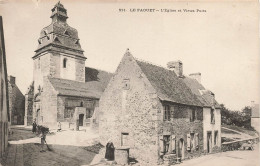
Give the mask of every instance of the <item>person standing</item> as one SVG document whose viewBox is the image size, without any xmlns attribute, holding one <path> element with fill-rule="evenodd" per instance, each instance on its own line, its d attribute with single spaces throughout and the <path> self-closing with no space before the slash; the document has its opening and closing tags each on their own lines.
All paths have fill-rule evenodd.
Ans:
<svg viewBox="0 0 260 166">
<path fill-rule="evenodd" d="M 58 122 L 58 127 L 57 132 L 60 132 L 61 130 L 61 124 L 62 123 Z"/>
<path fill-rule="evenodd" d="M 32 125 L 33 126 L 32 131 L 34 133 L 36 133 L 36 129 L 37 125 L 35 119 Z"/>
<path fill-rule="evenodd" d="M 110 141 L 109 141 L 106 146 L 106 149 L 105 158 L 109 160 L 114 160 L 114 154 L 115 148 L 112 142 Z"/>
<path fill-rule="evenodd" d="M 44 130 L 46 129 L 42 127 L 41 130 L 41 136 L 40 134 L 41 142 L 41 151 L 39 152 L 45 152 L 44 148 L 44 144 L 46 141 L 46 136 L 47 132 Z"/>
</svg>

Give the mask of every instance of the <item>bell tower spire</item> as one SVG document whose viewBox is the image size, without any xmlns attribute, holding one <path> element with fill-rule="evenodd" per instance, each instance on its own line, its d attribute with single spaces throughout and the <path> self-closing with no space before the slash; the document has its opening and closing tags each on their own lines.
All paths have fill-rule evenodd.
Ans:
<svg viewBox="0 0 260 166">
<path fill-rule="evenodd" d="M 52 10 L 52 14 L 50 18 L 52 18 L 52 22 L 66 22 L 67 18 L 68 18 L 67 13 L 67 11 L 64 7 L 60 2 L 60 1 L 52 8 L 51 12 Z"/>
</svg>

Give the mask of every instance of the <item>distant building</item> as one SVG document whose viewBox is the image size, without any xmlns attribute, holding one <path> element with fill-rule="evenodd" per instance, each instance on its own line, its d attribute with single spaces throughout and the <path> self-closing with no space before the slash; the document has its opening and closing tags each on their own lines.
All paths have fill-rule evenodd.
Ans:
<svg viewBox="0 0 260 166">
<path fill-rule="evenodd" d="M 130 156 L 144 161 L 149 165 L 155 165 L 160 158 L 169 158 L 173 159 L 180 158 L 185 159 L 198 156 L 203 153 L 219 152 L 221 148 L 221 118 L 219 106 L 214 97 L 213 93 L 203 87 L 200 82 L 201 73 L 190 74 L 190 77 L 183 75 L 183 65 L 181 61 L 169 62 L 167 68 L 151 64 L 151 63 L 139 60 L 133 57 L 128 50 L 124 56 L 100 99 L 99 106 L 95 111 L 92 121 L 92 125 L 99 128 L 100 142 L 105 145 L 110 140 L 113 142 L 116 148 L 130 148 Z"/>
<path fill-rule="evenodd" d="M 33 81 L 28 90 L 25 96 L 26 97 L 25 106 L 26 108 L 25 123 L 30 126 L 35 119 L 39 125 L 40 124 L 51 126 L 56 126 L 58 121 L 62 123 L 63 128 L 70 127 L 78 122 L 80 126 L 84 126 L 89 123 L 89 119 L 92 115 L 96 106 L 98 106 L 98 101 L 111 77 L 113 74 L 92 68 L 85 67 L 86 58 L 83 53 L 84 52 L 81 48 L 80 41 L 77 30 L 69 26 L 66 21 L 68 17 L 67 15 L 67 11 L 59 1 L 51 11 L 52 23 L 41 30 L 40 37 L 38 40 L 38 47 L 35 52 L 35 54 L 32 58 L 34 62 L 33 71 Z"/>
<path fill-rule="evenodd" d="M 253 101 L 251 104 L 251 113 L 252 111 L 251 116 L 251 126 L 257 131 L 258 131 L 259 134 L 260 132 L 260 119 L 259 108 L 259 104 L 255 104 Z"/>
<path fill-rule="evenodd" d="M 8 130 L 9 114 L 8 95 L 8 84 L 7 75 L 6 58 L 5 49 L 4 38 L 3 25 L 2 16 L 0 16 L 0 86 L 1 84 L 0 91 L 0 159 L 6 151 L 7 150 L 8 142 Z"/>
<path fill-rule="evenodd" d="M 22 125 L 24 124 L 25 106 L 25 98 L 21 91 L 19 89 L 16 84 L 16 78 L 12 76 L 9 76 L 8 79 L 8 85 L 9 97 L 9 101 L 10 119 L 11 125 Z"/>
</svg>

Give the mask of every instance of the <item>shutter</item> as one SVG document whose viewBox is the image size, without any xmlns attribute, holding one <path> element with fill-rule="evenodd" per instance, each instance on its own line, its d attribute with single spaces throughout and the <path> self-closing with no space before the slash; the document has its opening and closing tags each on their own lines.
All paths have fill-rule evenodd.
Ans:
<svg viewBox="0 0 260 166">
<path fill-rule="evenodd" d="M 164 144 L 163 135 L 159 136 L 159 143 L 160 155 L 163 155 L 164 153 Z"/>
<path fill-rule="evenodd" d="M 199 146 L 199 137 L 198 133 L 195 133 L 195 146 L 197 150 Z"/>
<path fill-rule="evenodd" d="M 191 138 L 190 134 L 187 134 L 187 149 L 188 151 L 192 149 L 190 149 Z"/>
<path fill-rule="evenodd" d="M 177 136 L 173 135 L 171 137 L 171 151 L 176 151 L 176 137 Z"/>
</svg>

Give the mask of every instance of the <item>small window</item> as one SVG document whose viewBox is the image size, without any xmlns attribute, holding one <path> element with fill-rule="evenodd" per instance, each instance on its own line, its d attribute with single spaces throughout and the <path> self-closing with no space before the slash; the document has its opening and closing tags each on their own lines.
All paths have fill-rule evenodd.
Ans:
<svg viewBox="0 0 260 166">
<path fill-rule="evenodd" d="M 170 149 L 170 135 L 164 135 L 163 138 L 163 147 L 164 145 L 163 150 L 164 154 L 169 153 L 170 152 L 169 147 Z"/>
<path fill-rule="evenodd" d="M 65 57 L 63 60 L 63 68 L 66 68 L 67 66 L 67 59 Z"/>
<path fill-rule="evenodd" d="M 79 45 L 79 40 L 80 39 L 76 40 L 75 44 L 78 45 Z"/>
<path fill-rule="evenodd" d="M 196 117 L 196 110 L 194 109 L 191 110 L 190 118 L 190 122 L 191 122 L 195 121 Z"/>
<path fill-rule="evenodd" d="M 123 89 L 125 90 L 129 90 L 130 88 L 130 80 L 128 79 L 124 79 L 123 82 Z"/>
<path fill-rule="evenodd" d="M 218 145 L 218 131 L 215 131 L 214 140 L 214 145 Z"/>
<path fill-rule="evenodd" d="M 61 43 L 59 39 L 57 38 L 59 37 L 55 37 L 54 41 L 60 43 Z"/>
<path fill-rule="evenodd" d="M 67 30 L 63 33 L 69 36 L 70 34 Z"/>
<path fill-rule="evenodd" d="M 171 117 L 170 119 L 170 109 L 169 105 L 165 105 L 164 108 L 164 120 L 166 121 L 170 121 Z"/>
<path fill-rule="evenodd" d="M 214 113 L 214 109 L 211 109 L 211 123 L 214 124 L 215 124 L 215 118 Z"/>
<path fill-rule="evenodd" d="M 129 139 L 128 136 L 129 138 L 129 133 L 121 133 L 121 146 L 128 146 L 129 145 L 129 141 L 128 143 Z"/>
</svg>

